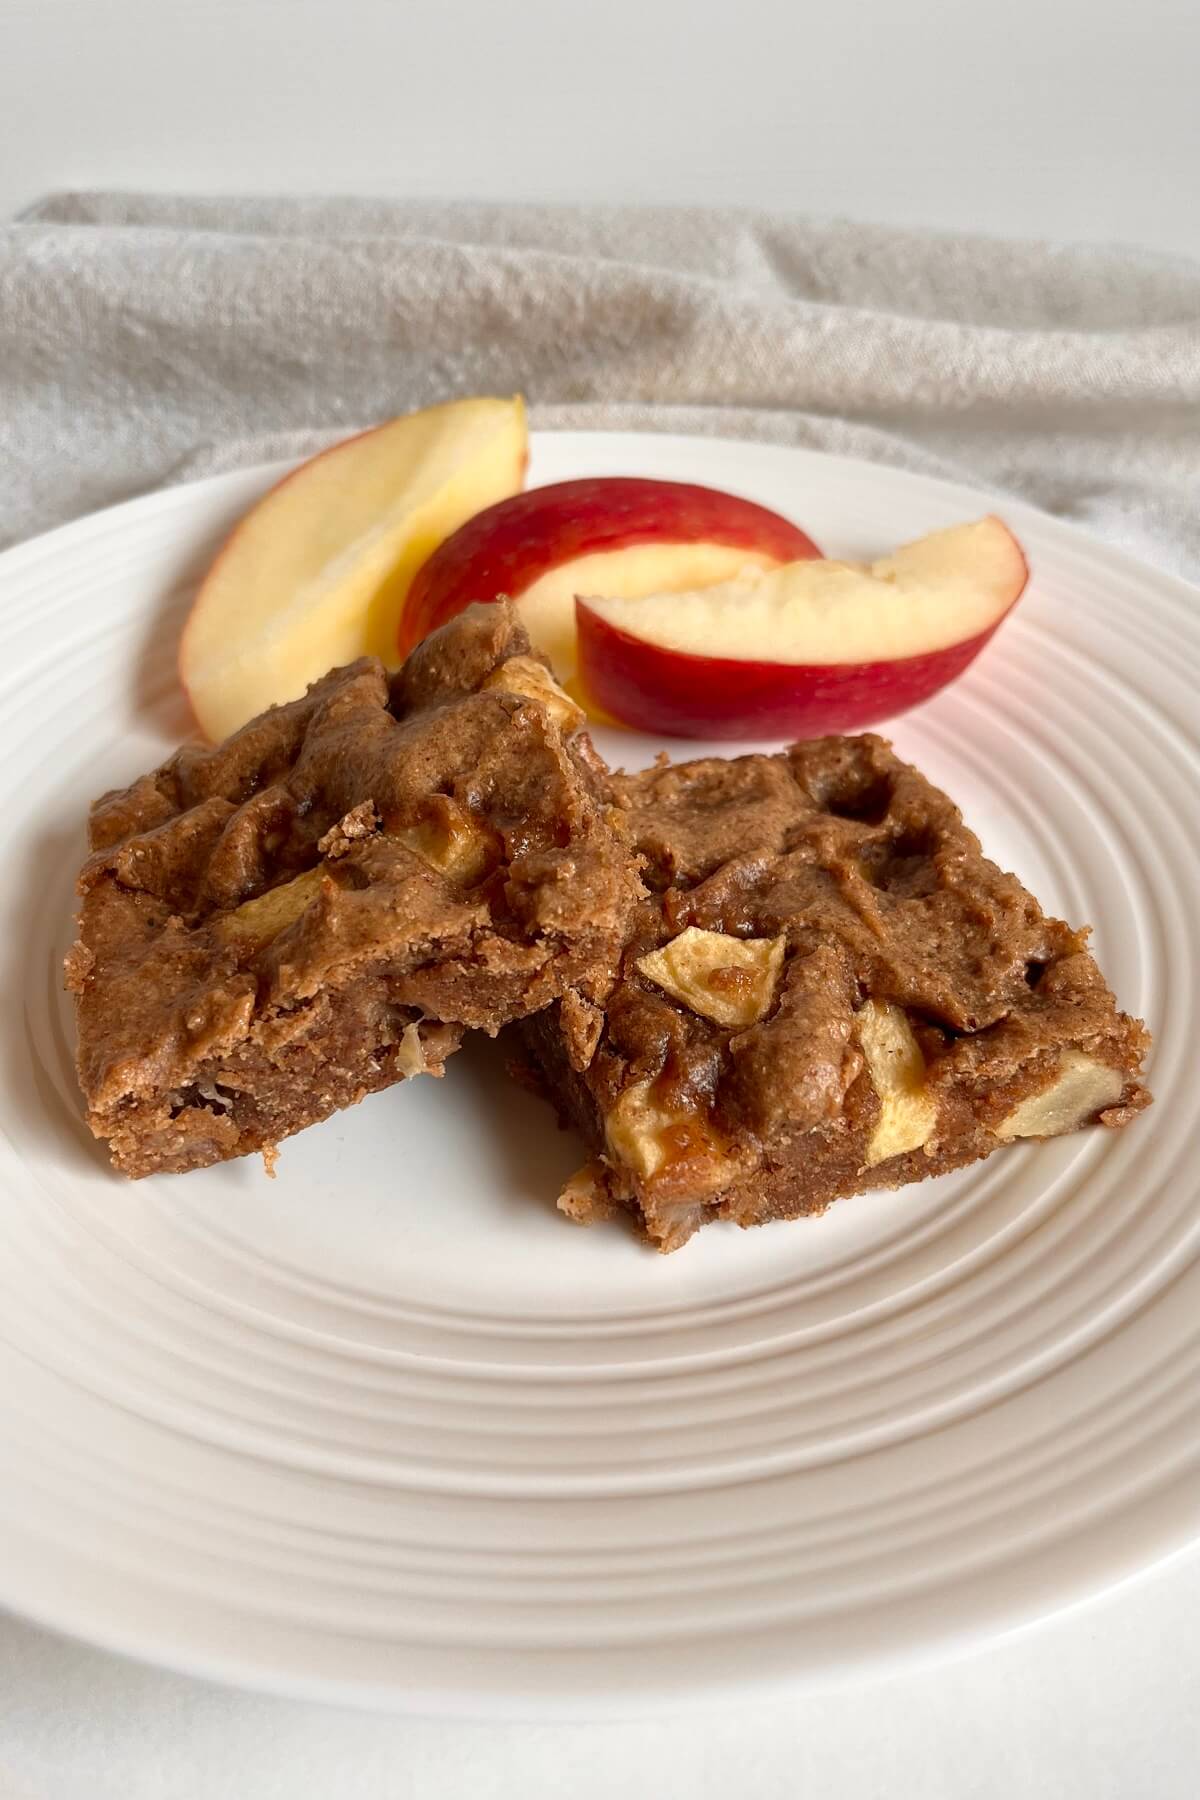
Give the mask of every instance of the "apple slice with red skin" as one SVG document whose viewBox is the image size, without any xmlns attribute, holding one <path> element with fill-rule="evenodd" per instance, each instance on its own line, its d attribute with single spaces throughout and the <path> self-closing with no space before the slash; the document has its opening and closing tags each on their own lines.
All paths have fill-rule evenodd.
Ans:
<svg viewBox="0 0 1200 1800">
<path fill-rule="evenodd" d="M 548 656 L 561 679 L 574 670 L 575 594 L 592 591 L 632 599 L 642 594 L 702 587 L 732 577 L 748 566 L 766 567 L 821 555 L 810 539 L 782 516 L 746 499 L 698 485 L 646 478 L 600 477 L 571 480 L 518 493 L 478 513 L 437 549 L 414 577 L 400 622 L 399 647 L 402 654 L 471 603 L 506 597 L 516 602 L 536 648 Z"/>
<path fill-rule="evenodd" d="M 856 731 L 917 705 L 959 675 L 985 645 L 1027 585 L 1028 568 L 1019 544 L 999 519 L 992 517 L 930 534 L 869 565 L 827 561 L 794 563 L 698 591 L 647 596 L 637 601 L 577 598 L 579 689 L 586 703 L 625 725 L 656 734 L 713 739 L 799 738 Z"/>
</svg>

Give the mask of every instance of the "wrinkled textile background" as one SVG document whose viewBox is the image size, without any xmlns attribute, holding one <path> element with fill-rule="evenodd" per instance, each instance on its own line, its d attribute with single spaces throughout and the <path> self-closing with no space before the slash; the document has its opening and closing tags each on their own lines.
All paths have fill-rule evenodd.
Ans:
<svg viewBox="0 0 1200 1800">
<path fill-rule="evenodd" d="M 544 207 L 348 200 L 158 198 L 101 194 L 52 196 L 0 231 L 0 544 L 161 485 L 314 447 L 331 437 L 411 407 L 473 391 L 525 391 L 537 425 L 686 430 L 824 447 L 1010 490 L 1171 568 L 1200 576 L 1200 264 L 1133 251 L 1063 249 L 730 211 Z"/>
</svg>

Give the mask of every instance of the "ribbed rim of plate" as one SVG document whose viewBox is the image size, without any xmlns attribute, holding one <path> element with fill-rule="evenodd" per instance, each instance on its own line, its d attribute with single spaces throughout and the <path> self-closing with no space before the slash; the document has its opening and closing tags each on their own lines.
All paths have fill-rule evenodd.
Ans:
<svg viewBox="0 0 1200 1800">
<path fill-rule="evenodd" d="M 1002 506 L 1053 578 L 1054 603 L 1026 606 L 967 680 L 903 724 L 903 748 L 937 775 L 956 766 L 1016 814 L 1067 910 L 1096 917 L 1121 1003 L 1149 1015 L 1158 1035 L 1153 1132 L 1012 1151 L 929 1191 L 916 1221 L 882 1216 L 874 1239 L 810 1271 L 760 1269 L 731 1294 L 600 1306 L 582 1322 L 570 1308 L 481 1307 L 468 1293 L 390 1290 L 263 1254 L 236 1214 L 216 1221 L 173 1190 L 170 1243 L 107 1215 L 103 1189 L 40 1174 L 35 1194 L 9 1193 L 9 1283 L 0 1346 L 25 1362 L 22 1395 L 0 1402 L 12 1452 L 41 1458 L 44 1509 L 34 1530 L 1 1501 L 0 1598 L 43 1622 L 192 1672 L 342 1700 L 472 1714 L 629 1711 L 709 1694 L 828 1682 L 962 1648 L 1111 1586 L 1190 1542 L 1200 1522 L 1198 1231 L 1187 1089 L 1187 991 L 1197 983 L 1190 906 L 1200 888 L 1200 828 L 1179 829 L 1197 799 L 1193 683 L 1200 680 L 1200 622 L 1194 590 L 1013 501 Z M 86 745 L 107 704 L 103 690 L 67 696 L 56 722 L 61 562 L 84 551 L 94 583 L 183 537 L 179 580 L 222 522 L 287 466 L 279 463 L 129 502 L 5 554 L 0 579 L 25 596 L 0 622 L 10 728 Z M 886 537 L 907 514 L 965 515 L 990 503 L 975 490 L 875 465 L 742 441 L 570 433 L 538 439 L 536 477 L 637 468 L 746 489 L 775 506 L 781 478 L 844 490 Z M 376 1493 L 484 1527 L 506 1507 L 597 1518 L 624 1506 L 648 1534 L 642 1540 L 533 1552 L 528 1544 L 437 1543 L 357 1536 L 226 1493 L 183 1506 L 179 1481 L 193 1453 L 216 1468 L 244 1457 L 283 1498 L 329 1482 L 363 1506 Z M 54 1442 L 55 1401 L 74 1386 L 122 1421 L 124 1451 L 89 1455 L 88 1476 L 113 1528 L 102 1570 L 79 1544 L 78 1466 L 70 1440 Z M 133 1547 L 157 1517 L 178 1570 L 218 1535 L 227 1566 L 211 1582 L 139 1586 Z M 29 978 L 25 995 L 36 1068 L 68 1111 L 73 1105 L 61 1015 Z M 305 1620 L 248 1598 L 262 1570 L 342 1596 Z M 51 968 L 72 867 L 66 855 L 45 901 L 29 966 Z M 121 666 L 141 617 L 116 615 L 83 643 L 95 669 Z M 143 1432 L 147 1449 L 167 1433 L 182 1460 L 170 1474 L 128 1461 Z M 388 1437 L 396 1406 L 433 1448 L 421 1458 Z M 143 696 L 164 704 L 174 678 L 165 653 L 146 668 Z M 80 1231 L 105 1285 L 80 1288 L 70 1270 Z M 454 1638 L 455 1598 L 492 1622 Z M 405 1638 L 396 1622 L 421 1592 L 427 1623 Z M 220 1590 L 242 1569 L 247 1610 L 231 1614 Z M 374 1615 L 367 1631 L 352 1609 L 369 1574 Z M 697 1516 L 674 1540 L 663 1524 L 672 1506 Z M 1046 1513 L 1074 1485 L 1069 1528 Z M 142 1385 L 145 1349 L 155 1353 L 155 1391 Z M 632 1623 L 657 1591 L 664 1616 Z"/>
</svg>

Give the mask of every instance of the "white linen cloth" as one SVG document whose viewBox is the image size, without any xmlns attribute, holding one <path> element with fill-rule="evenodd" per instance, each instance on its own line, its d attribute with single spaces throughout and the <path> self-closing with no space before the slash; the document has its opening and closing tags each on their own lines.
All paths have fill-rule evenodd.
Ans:
<svg viewBox="0 0 1200 1800">
<path fill-rule="evenodd" d="M 406 409 L 467 392 L 525 392 L 536 424 L 686 430 L 812 445 L 977 481 L 1014 492 L 1178 570 L 1200 573 L 1200 265 L 1129 250 L 1074 250 L 738 212 L 271 199 L 214 200 L 78 194 L 49 198 L 0 231 L 0 544 L 166 483 L 295 452 Z"/>
</svg>

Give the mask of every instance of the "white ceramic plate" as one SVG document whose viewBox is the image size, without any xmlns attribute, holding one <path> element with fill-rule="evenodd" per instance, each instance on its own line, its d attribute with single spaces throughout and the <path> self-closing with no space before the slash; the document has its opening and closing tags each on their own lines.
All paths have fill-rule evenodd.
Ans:
<svg viewBox="0 0 1200 1800">
<path fill-rule="evenodd" d="M 225 530 L 278 471 L 264 468 L 121 506 L 0 558 L 0 792 L 6 829 L 0 943 L 6 967 L 0 1121 L 0 1601 L 99 1642 L 201 1672 L 297 1691 L 415 1709 L 584 1713 L 848 1673 L 975 1641 L 1105 1587 L 1183 1544 L 1200 1526 L 1200 1280 L 1196 1132 L 1199 612 L 1195 592 L 1015 503 L 1001 507 L 1029 548 L 1035 578 L 1013 620 L 959 685 L 895 726 L 897 747 L 957 797 L 993 855 L 1022 874 L 1049 908 L 1096 923 L 1096 951 L 1123 1004 L 1153 1024 L 1155 1109 L 1130 1130 L 1018 1148 L 922 1188 L 842 1203 L 825 1218 L 747 1232 L 716 1226 L 668 1260 L 645 1252 L 617 1226 L 580 1232 L 555 1214 L 555 1189 L 579 1155 L 537 1102 L 509 1086 L 488 1044 L 464 1051 L 443 1083 L 411 1082 L 285 1144 L 274 1183 L 255 1161 L 130 1186 L 113 1177 L 81 1122 L 61 974 L 88 799 L 153 764 L 187 727 L 173 672 L 176 636 L 194 578 Z M 917 476 L 783 448 L 667 437 L 565 434 L 538 439 L 533 480 L 621 471 L 728 486 L 795 516 L 830 553 L 862 555 L 989 508 L 989 497 Z M 635 763 L 659 746 L 614 736 L 604 748 Z"/>
</svg>

